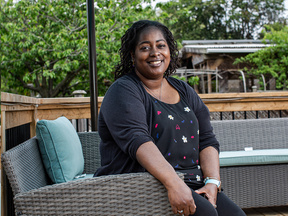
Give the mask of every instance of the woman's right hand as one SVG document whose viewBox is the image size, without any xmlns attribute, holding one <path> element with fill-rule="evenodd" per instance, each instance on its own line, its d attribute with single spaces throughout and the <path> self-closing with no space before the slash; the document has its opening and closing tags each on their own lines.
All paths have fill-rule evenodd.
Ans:
<svg viewBox="0 0 288 216">
<path fill-rule="evenodd" d="M 166 160 L 161 153 L 157 147 L 153 142 L 149 141 L 141 145 L 138 149 L 136 153 L 136 157 L 138 161 L 141 165 L 164 185 L 168 192 L 168 196 L 172 209 L 174 213 L 187 216 L 191 214 L 194 214 L 196 210 L 196 206 L 193 199 L 191 190 L 177 174 L 174 169 Z M 183 210 L 183 212 L 180 211 Z"/>
<path fill-rule="evenodd" d="M 194 214 L 196 210 L 196 206 L 193 199 L 191 189 L 179 178 L 170 186 L 166 186 L 168 192 L 168 196 L 172 209 L 173 213 L 176 214 L 184 215 L 186 216 Z"/>
</svg>

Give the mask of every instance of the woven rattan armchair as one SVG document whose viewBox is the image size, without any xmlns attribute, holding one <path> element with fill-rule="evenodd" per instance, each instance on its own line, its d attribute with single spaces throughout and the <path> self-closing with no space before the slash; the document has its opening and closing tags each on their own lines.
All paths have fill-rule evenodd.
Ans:
<svg viewBox="0 0 288 216">
<path fill-rule="evenodd" d="M 36 137 L 31 139 L 2 154 L 1 160 L 12 188 L 14 196 L 15 214 L 18 215 L 173 215 L 167 195 L 167 191 L 161 183 L 148 173 L 141 173 L 114 175 L 72 181 L 65 183 L 50 185 L 50 181 L 45 172 L 38 147 Z M 84 173 L 94 173 L 96 169 L 100 164 L 99 143 L 100 139 L 97 132 L 78 133 L 82 145 L 85 162 L 84 169 Z"/>
<path fill-rule="evenodd" d="M 282 164 L 276 164 L 240 166 L 221 167 L 220 170 L 221 179 L 225 194 L 242 208 L 246 208 L 272 206 L 288 205 L 288 163 L 284 163 Z M 288 149 L 288 118 L 273 118 L 269 119 L 232 120 L 216 121 L 211 121 L 216 137 L 220 144 L 220 151 L 243 151 L 245 147 L 253 147 L 254 150 L 267 149 Z"/>
</svg>

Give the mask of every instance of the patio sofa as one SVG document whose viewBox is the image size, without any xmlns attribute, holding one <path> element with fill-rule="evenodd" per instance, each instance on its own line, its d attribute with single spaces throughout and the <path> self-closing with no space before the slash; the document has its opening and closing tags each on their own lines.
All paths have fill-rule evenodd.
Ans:
<svg viewBox="0 0 288 216">
<path fill-rule="evenodd" d="M 2 154 L 2 162 L 14 194 L 15 215 L 173 215 L 167 196 L 166 190 L 161 183 L 148 173 L 123 174 L 76 180 L 52 185 L 43 165 L 36 137 L 29 140 Z M 243 160 L 236 165 L 232 160 L 227 162 L 221 152 L 241 151 L 246 147 L 251 147 L 255 150 L 268 149 L 288 149 L 288 119 L 283 117 L 278 119 L 213 121 L 214 132 L 221 145 L 221 151 L 220 157 L 222 185 L 226 194 L 242 208 L 269 206 L 288 205 L 288 160 L 259 163 L 243 164 Z M 97 132 L 78 133 L 82 146 L 84 158 L 84 173 L 93 173 L 100 164 L 99 143 L 100 139 Z"/>
<path fill-rule="evenodd" d="M 216 121 L 211 121 L 217 139 L 220 143 L 220 173 L 224 192 L 236 203 L 242 208 L 246 208 L 270 206 L 279 206 L 288 204 L 288 118 L 273 118 L 269 119 L 234 120 Z M 244 151 L 245 148 L 251 151 Z"/>
<path fill-rule="evenodd" d="M 2 163 L 10 183 L 14 196 L 15 214 L 18 215 L 174 215 L 171 209 L 166 190 L 164 186 L 156 179 L 148 173 L 139 173 L 115 175 L 75 180 L 63 183 L 51 185 L 50 179 L 45 171 L 39 150 L 36 137 L 27 141 L 2 154 Z M 84 173 L 94 173 L 96 169 L 100 166 L 100 160 L 99 145 L 100 139 L 97 132 L 86 132 L 82 133 L 78 133 L 82 146 L 84 158 Z M 182 178 L 185 176 L 179 173 Z"/>
</svg>

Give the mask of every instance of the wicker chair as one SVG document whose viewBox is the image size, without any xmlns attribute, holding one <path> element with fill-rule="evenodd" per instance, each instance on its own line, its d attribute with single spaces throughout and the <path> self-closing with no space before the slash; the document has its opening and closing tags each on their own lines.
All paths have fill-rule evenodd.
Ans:
<svg viewBox="0 0 288 216">
<path fill-rule="evenodd" d="M 242 208 L 288 205 L 288 163 L 284 163 L 282 164 L 261 165 L 241 166 L 221 167 L 220 170 L 221 179 L 225 194 Z M 276 118 L 272 119 L 235 120 L 215 121 L 211 121 L 217 139 L 220 143 L 220 151 L 235 151 L 244 150 L 245 147 L 253 147 L 254 150 L 267 149 L 288 149 L 288 118 Z"/>
<path fill-rule="evenodd" d="M 72 181 L 65 183 L 51 185 L 50 181 L 45 172 L 38 147 L 36 137 L 31 139 L 2 154 L 1 160 L 12 188 L 14 196 L 15 214 L 18 215 L 173 215 L 165 187 L 161 183 L 148 173 L 141 173 L 114 175 Z M 100 166 L 99 141 L 100 139 L 97 132 L 87 132 L 85 133 L 78 133 L 82 144 L 85 161 L 84 173 L 94 173 L 96 168 Z"/>
</svg>

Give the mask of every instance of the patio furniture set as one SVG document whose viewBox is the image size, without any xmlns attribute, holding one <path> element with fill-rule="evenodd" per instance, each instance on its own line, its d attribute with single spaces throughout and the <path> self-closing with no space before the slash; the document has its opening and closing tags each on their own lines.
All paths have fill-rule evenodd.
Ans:
<svg viewBox="0 0 288 216">
<path fill-rule="evenodd" d="M 52 185 L 51 179 L 43 163 L 43 157 L 39 148 L 38 139 L 34 137 L 2 154 L 2 162 L 14 194 L 15 215 L 22 215 L 173 215 L 164 186 L 156 179 L 148 173 L 135 173 L 114 175 L 83 179 L 80 174 L 78 179 Z M 221 147 L 220 160 L 221 169 L 220 169 L 222 184 L 225 193 L 242 208 L 287 205 L 288 199 L 288 118 L 278 118 L 276 119 L 239 120 L 212 121 L 213 128 Z M 100 165 L 100 158 L 99 147 L 100 139 L 97 132 L 78 133 L 82 148 L 84 159 L 84 168 L 83 173 L 92 174 Z"/>
</svg>

